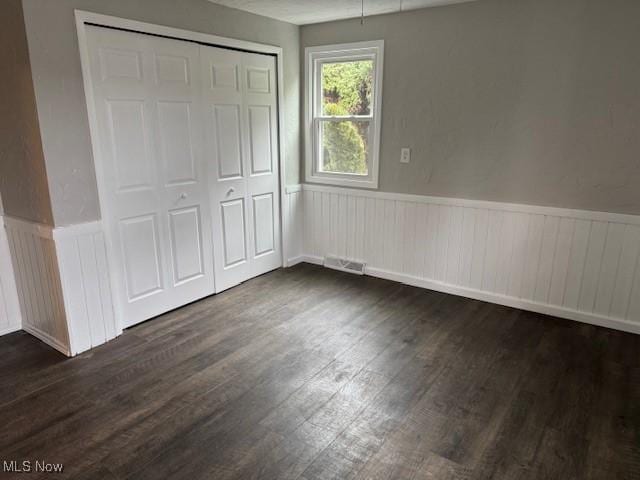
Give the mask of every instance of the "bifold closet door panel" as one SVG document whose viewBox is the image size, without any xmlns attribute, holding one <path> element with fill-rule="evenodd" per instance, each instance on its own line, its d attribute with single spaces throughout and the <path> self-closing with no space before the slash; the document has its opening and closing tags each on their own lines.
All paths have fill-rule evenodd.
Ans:
<svg viewBox="0 0 640 480">
<path fill-rule="evenodd" d="M 202 46 L 200 55 L 205 115 L 206 148 L 210 167 L 210 185 L 214 234 L 214 250 L 217 291 L 222 291 L 246 280 L 281 266 L 279 195 L 275 57 Z"/>
<path fill-rule="evenodd" d="M 250 193 L 250 208 L 252 220 L 252 244 L 250 248 L 253 275 L 258 275 L 282 266 L 279 187 L 278 126 L 277 95 L 277 77 L 275 57 L 257 54 L 245 53 L 243 57 L 243 72 L 246 83 L 245 110 L 248 128 L 248 189 Z"/>
<path fill-rule="evenodd" d="M 91 79 L 98 132 L 99 154 L 96 163 L 103 203 L 102 212 L 119 287 L 115 294 L 125 325 L 129 326 L 210 294 L 214 291 L 211 222 L 202 118 L 199 46 L 193 43 L 98 27 L 88 27 Z"/>
<path fill-rule="evenodd" d="M 207 158 L 210 168 L 210 189 L 213 231 L 216 290 L 222 291 L 251 277 L 248 248 L 250 244 L 249 215 L 246 199 L 247 195 L 246 168 L 245 161 L 247 145 L 245 140 L 246 132 L 243 97 L 241 85 L 241 69 L 242 53 L 237 51 L 201 46 L 200 50 L 201 70 L 205 114 L 204 118 Z"/>
<path fill-rule="evenodd" d="M 95 117 L 96 168 L 112 273 L 117 282 L 114 295 L 117 309 L 127 327 L 281 266 L 277 90 L 276 57 L 200 45 L 196 43 L 92 26 L 87 28 L 90 64 L 90 97 Z"/>
</svg>

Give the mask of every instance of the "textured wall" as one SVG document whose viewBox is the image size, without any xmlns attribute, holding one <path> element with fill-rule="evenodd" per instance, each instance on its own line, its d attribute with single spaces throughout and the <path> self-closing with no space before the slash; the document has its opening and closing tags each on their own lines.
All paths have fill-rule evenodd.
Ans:
<svg viewBox="0 0 640 480">
<path fill-rule="evenodd" d="M 84 10 L 196 31 L 280 46 L 284 48 L 285 132 L 284 152 L 287 163 L 287 181 L 297 184 L 299 176 L 299 27 L 217 5 L 204 0 L 23 0 L 24 12 L 45 156 L 55 222 L 56 226 L 80 223 L 100 218 L 99 206 L 90 139 L 74 15 L 74 9 Z"/>
<path fill-rule="evenodd" d="M 471 3 L 368 18 L 363 27 L 355 20 L 301 27 L 302 46 L 307 46 L 373 39 L 385 39 L 385 60 L 380 189 L 386 191 L 523 203 L 640 214 L 640 0 L 483 0 Z M 400 147 L 413 148 L 411 165 L 399 164 Z"/>
<path fill-rule="evenodd" d="M 0 189 L 4 202 L 4 211 L 9 215 L 36 222 L 52 224 L 52 217 L 47 180 L 40 136 L 32 78 L 21 4 L 21 0 L 3 0 L 0 4 L 0 76 L 2 83 L 0 90 Z"/>
</svg>

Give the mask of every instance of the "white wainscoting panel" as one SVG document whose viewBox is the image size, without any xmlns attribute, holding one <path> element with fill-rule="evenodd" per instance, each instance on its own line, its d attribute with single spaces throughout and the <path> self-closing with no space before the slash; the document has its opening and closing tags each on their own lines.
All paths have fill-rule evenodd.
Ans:
<svg viewBox="0 0 640 480">
<path fill-rule="evenodd" d="M 320 264 L 327 254 L 365 262 L 367 274 L 440 291 L 636 333 L 640 333 L 640 216 L 468 200 L 375 192 L 305 184 L 302 189 L 303 206 L 300 210 L 300 199 L 296 199 L 297 208 L 302 214 L 304 260 Z"/>
<path fill-rule="evenodd" d="M 4 221 L 0 221 L 0 336 L 9 333 L 19 330 L 22 322 L 18 295 L 17 290 L 6 229 L 4 225 Z"/>
<path fill-rule="evenodd" d="M 22 328 L 63 353 L 71 356 L 62 292 L 55 247 L 53 240 L 51 227 L 33 223 L 10 217 L 4 217 L 22 315 Z"/>
<path fill-rule="evenodd" d="M 286 238 L 284 243 L 287 247 L 284 251 L 284 262 L 285 266 L 292 266 L 303 261 L 303 217 L 302 198 L 303 194 L 301 185 L 286 186 L 285 193 L 285 200 L 283 208 L 284 234 Z"/>
<path fill-rule="evenodd" d="M 122 331 L 115 317 L 111 285 L 104 238 L 101 222 L 94 222 L 67 227 L 56 228 L 53 232 L 58 258 L 67 321 L 70 337 L 71 351 L 73 355 L 77 354 L 104 343 L 118 336 Z"/>
</svg>

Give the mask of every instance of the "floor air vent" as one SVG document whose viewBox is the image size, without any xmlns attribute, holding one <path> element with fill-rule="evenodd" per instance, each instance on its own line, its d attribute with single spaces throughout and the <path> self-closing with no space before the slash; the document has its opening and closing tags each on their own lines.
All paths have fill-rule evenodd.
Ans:
<svg viewBox="0 0 640 480">
<path fill-rule="evenodd" d="M 324 267 L 330 268 L 341 271 L 362 275 L 364 274 L 365 265 L 363 262 L 359 262 L 340 258 L 332 256 L 327 256 L 324 260 Z"/>
</svg>

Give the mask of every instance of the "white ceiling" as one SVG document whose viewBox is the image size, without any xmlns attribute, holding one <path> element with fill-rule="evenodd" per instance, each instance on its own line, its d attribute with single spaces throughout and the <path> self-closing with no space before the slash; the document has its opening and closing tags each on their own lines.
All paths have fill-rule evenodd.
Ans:
<svg viewBox="0 0 640 480">
<path fill-rule="evenodd" d="M 361 0 L 209 0 L 215 3 L 265 16 L 300 25 L 351 18 L 360 17 L 361 13 Z M 455 3 L 461 3 L 475 0 L 364 0 L 364 9 L 365 16 L 396 12 Z"/>
</svg>

